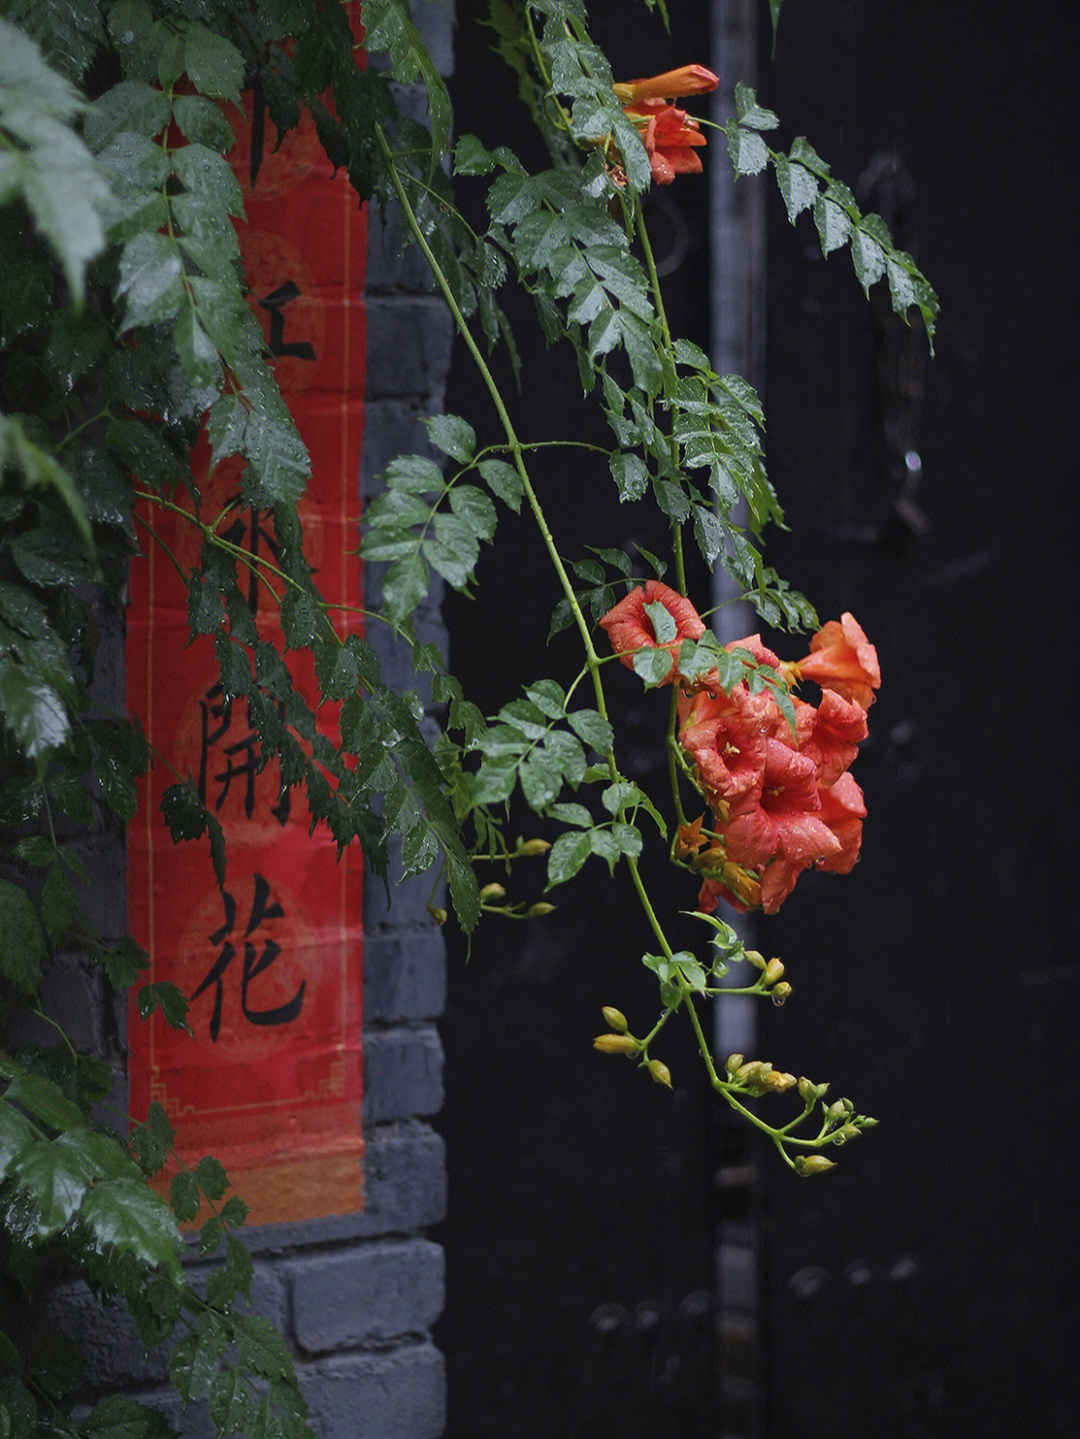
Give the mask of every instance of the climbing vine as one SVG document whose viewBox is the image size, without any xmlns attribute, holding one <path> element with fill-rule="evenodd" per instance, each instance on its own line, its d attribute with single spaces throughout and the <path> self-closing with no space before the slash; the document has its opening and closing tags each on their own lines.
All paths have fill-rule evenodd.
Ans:
<svg viewBox="0 0 1080 1439">
<path fill-rule="evenodd" d="M 445 879 L 455 920 L 470 935 L 484 913 L 541 921 L 553 904 L 513 893 L 515 865 L 540 862 L 551 895 L 596 858 L 641 908 L 643 964 L 657 976 L 661 1017 L 641 1034 L 611 1005 L 596 1050 L 628 1057 L 654 1082 L 671 1084 L 662 1056 L 665 1025 L 690 1023 L 711 1085 L 802 1176 L 819 1174 L 874 1121 L 818 1083 L 757 1058 L 712 1055 L 706 1009 L 741 971 L 741 992 L 783 1003 L 794 990 L 783 962 L 744 948 L 724 908 L 776 911 L 806 869 L 847 873 L 858 859 L 865 802 L 851 771 L 881 677 L 873 645 L 850 613 L 821 625 L 810 603 L 765 563 L 763 534 L 783 513 L 765 469 L 759 396 L 670 329 L 641 201 L 648 189 L 727 162 L 745 179 L 770 170 L 791 221 L 813 229 L 825 254 L 847 247 L 860 285 L 887 285 L 894 310 L 933 333 L 937 302 L 924 276 L 802 137 L 772 149 L 780 121 L 741 85 L 722 128 L 692 110 L 717 81 L 700 63 L 646 79 L 617 78 L 590 35 L 585 0 L 491 0 L 486 22 L 550 158 L 530 173 L 501 129 L 454 137 L 448 92 L 403 0 L 363 0 L 363 55 L 336 0 L 4 0 L 0 7 L 0 899 L 0 1433 L 147 1437 L 172 1432 L 161 1415 L 117 1394 L 79 1410 L 80 1354 L 60 1336 L 20 1325 L 20 1315 L 58 1280 L 75 1275 L 128 1303 L 144 1343 L 168 1346 L 170 1373 L 183 1402 L 206 1398 L 216 1432 L 297 1436 L 308 1432 L 288 1350 L 271 1324 L 246 1310 L 252 1260 L 237 1235 L 247 1211 L 214 1157 L 178 1171 L 165 1198 L 149 1182 L 170 1161 L 175 1134 L 159 1105 L 133 1123 L 107 1109 L 115 1076 L 47 1014 L 41 989 L 59 955 L 76 949 L 139 1008 L 184 1029 L 189 998 L 170 982 L 145 983 L 146 957 L 135 942 L 105 943 L 82 911 L 78 833 L 132 821 L 139 775 L 176 757 L 150 752 L 138 716 L 98 715 L 90 695 L 101 625 L 121 605 L 127 573 L 159 539 L 154 516 L 178 514 L 198 538 L 198 562 L 183 567 L 191 635 L 212 636 L 225 703 L 247 700 L 263 763 L 274 757 L 341 850 L 358 842 L 376 873 L 399 845 L 405 873 Z M 363 520 L 362 558 L 386 566 L 382 606 L 365 617 L 404 638 L 445 719 L 431 743 L 415 693 L 394 690 L 365 638 L 339 627 L 307 560 L 297 507 L 311 468 L 248 301 L 236 230 L 245 223 L 228 114 L 256 86 L 279 134 L 310 113 L 329 160 L 346 171 L 360 201 L 399 210 L 403 236 L 420 250 L 491 403 L 484 414 L 428 416 L 427 433 L 443 464 L 412 454 L 393 459 Z M 499 294 L 513 284 L 529 293 L 543 337 L 561 348 L 610 428 L 608 449 L 582 455 L 582 469 L 628 503 L 658 505 L 669 531 L 667 554 L 566 553 L 550 526 L 531 457 L 559 433 L 520 434 L 488 361 L 497 346 L 521 363 Z M 562 596 L 534 633 L 539 670 L 548 632 L 577 631 L 581 655 L 576 673 L 542 675 L 486 717 L 412 623 L 434 577 L 474 593 L 480 552 L 508 522 L 535 525 Z M 653 697 L 667 788 L 650 794 L 627 776 L 612 734 L 612 666 L 626 666 Z M 243 468 L 239 504 L 271 513 L 277 547 L 272 561 L 238 548 L 191 478 L 198 439 Z M 784 659 L 757 634 L 723 645 L 686 589 L 687 546 L 727 572 L 765 627 L 789 632 Z M 285 649 L 311 651 L 321 699 L 343 702 L 333 735 L 257 628 L 247 596 L 249 571 L 279 607 Z M 226 837 L 191 776 L 177 771 L 161 805 L 174 841 L 206 841 L 224 894 Z M 219 1259 L 204 1290 L 184 1279 L 180 1223 L 198 1222 L 200 1255 Z M 507 832 L 508 801 L 519 794 L 553 838 L 520 841 Z M 661 897 L 646 889 L 638 858 L 661 844 L 675 869 Z M 703 939 L 697 952 L 671 946 L 670 908 L 695 911 Z M 466 185 L 484 191 L 485 227 L 468 224 L 457 196 Z M 400 108 L 401 85 L 424 87 L 427 124 Z M 28 1012 L 47 1028 L 52 1042 L 24 1041 Z M 662 25 L 665 0 L 644 0 Z"/>
</svg>

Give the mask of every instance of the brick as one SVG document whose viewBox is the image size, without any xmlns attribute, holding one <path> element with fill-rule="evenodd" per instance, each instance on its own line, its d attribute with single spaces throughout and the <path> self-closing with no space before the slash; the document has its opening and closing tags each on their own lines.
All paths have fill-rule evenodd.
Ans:
<svg viewBox="0 0 1080 1439">
<path fill-rule="evenodd" d="M 446 966 L 445 943 L 441 932 L 431 927 L 420 930 L 402 930 L 381 934 L 366 934 L 364 942 L 364 1015 L 366 1024 L 422 1020 L 438 1017 L 444 1008 L 446 993 Z"/>
<path fill-rule="evenodd" d="M 415 1116 L 429 1116 L 438 1112 L 443 1102 L 442 1066 L 443 1062 L 442 1046 L 433 1027 L 424 1026 L 372 1032 L 364 1038 L 364 1125 Z"/>
<path fill-rule="evenodd" d="M 421 1238 L 404 1241 L 377 1242 L 330 1255 L 322 1253 L 289 1261 L 282 1267 L 287 1275 L 292 1302 L 293 1334 L 301 1350 L 314 1354 L 424 1333 L 440 1314 L 444 1300 L 444 1259 L 441 1247 Z"/>
<path fill-rule="evenodd" d="M 362 1212 L 295 1224 L 274 1225 L 246 1230 L 245 1241 L 254 1253 L 271 1258 L 289 1256 L 302 1247 L 338 1243 L 362 1238 L 413 1232 L 442 1222 L 446 1212 L 446 1183 L 445 1147 L 442 1138 L 420 1120 L 404 1120 L 377 1126 L 365 1125 L 364 1206 Z"/>
<path fill-rule="evenodd" d="M 80 1345 L 85 1357 L 85 1377 L 87 1385 L 94 1389 L 165 1381 L 168 1376 L 166 1353 L 161 1350 L 146 1352 L 126 1306 L 119 1301 L 111 1302 L 101 1300 L 82 1282 L 60 1287 L 50 1295 L 46 1311 L 47 1321 Z"/>
<path fill-rule="evenodd" d="M 40 993 L 43 1012 L 62 1027 L 76 1049 L 106 1058 L 105 1003 L 105 981 L 101 968 L 81 955 L 64 953 L 57 956 L 45 971 Z M 19 1043 L 55 1045 L 58 1037 L 54 1026 L 28 1012 L 17 1014 L 13 1029 Z"/>
<path fill-rule="evenodd" d="M 386 880 L 366 871 L 364 898 L 364 923 L 366 931 L 378 931 L 399 926 L 419 927 L 422 931 L 437 926 L 428 913 L 427 904 L 431 892 L 433 875 L 427 872 L 404 879 L 399 839 L 396 835 L 388 838 L 388 854 Z"/>
<path fill-rule="evenodd" d="M 87 919 L 89 931 L 108 943 L 118 941 L 127 931 L 126 878 L 124 845 L 120 835 L 108 833 L 82 837 L 71 845 L 86 870 L 87 881 L 76 879 L 76 892 L 80 909 Z"/>
<path fill-rule="evenodd" d="M 446 1424 L 446 1386 L 444 1358 L 434 1346 L 426 1343 L 399 1347 L 390 1353 L 333 1358 L 301 1367 L 300 1384 L 310 1408 L 309 1424 L 325 1439 L 438 1439 Z"/>
<path fill-rule="evenodd" d="M 398 397 L 427 395 L 444 385 L 449 369 L 453 320 L 444 305 L 436 298 L 371 297 L 366 304 L 368 331 L 367 392 L 371 397 Z"/>
</svg>

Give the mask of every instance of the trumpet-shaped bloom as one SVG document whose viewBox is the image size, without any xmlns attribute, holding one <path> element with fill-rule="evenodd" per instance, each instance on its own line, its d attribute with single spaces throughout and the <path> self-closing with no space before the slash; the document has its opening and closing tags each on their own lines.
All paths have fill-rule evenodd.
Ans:
<svg viewBox="0 0 1080 1439">
<path fill-rule="evenodd" d="M 880 670 L 876 649 L 868 640 L 861 627 L 850 613 L 844 613 L 839 621 L 830 621 L 811 639 L 809 656 L 797 663 L 796 670 L 800 677 L 810 679 L 867 709 L 873 703 L 875 690 L 880 686 Z"/>
<path fill-rule="evenodd" d="M 680 735 L 680 743 L 694 761 L 705 797 L 715 810 L 718 798 L 726 801 L 734 814 L 753 797 L 760 796 L 765 770 L 767 731 L 771 722 L 773 703 L 766 695 L 750 695 L 745 686 L 740 684 L 729 695 L 697 696 L 690 711 L 694 722 L 684 726 Z"/>
<path fill-rule="evenodd" d="M 718 77 L 701 65 L 694 64 L 685 66 L 647 78 L 615 83 L 612 88 L 621 104 L 625 106 L 636 104 L 644 100 L 668 99 L 709 92 L 716 88 L 719 82 Z"/>
<path fill-rule="evenodd" d="M 760 869 L 776 856 L 803 866 L 839 854 L 841 847 L 840 841 L 820 818 L 821 800 L 818 793 L 817 770 L 812 760 L 774 739 L 768 739 L 761 795 L 732 819 L 725 832 L 725 840 L 731 860 L 752 869 Z"/>
<path fill-rule="evenodd" d="M 653 178 L 657 183 L 670 184 L 677 173 L 700 172 L 703 166 L 695 151 L 707 142 L 695 120 L 670 103 L 673 98 L 710 92 L 718 83 L 718 78 L 703 66 L 691 65 L 644 79 L 617 83 L 612 87 L 626 113 L 637 126 L 648 157 Z"/>
<path fill-rule="evenodd" d="M 614 652 L 619 655 L 623 664 L 632 669 L 634 653 L 644 648 L 662 648 L 677 658 L 681 642 L 686 639 L 697 640 L 704 632 L 705 627 L 690 601 L 676 591 L 656 580 L 648 580 L 644 586 L 633 589 L 598 622 L 605 631 Z M 646 605 L 661 604 L 674 621 L 676 633 L 674 639 L 659 642 L 651 617 L 646 613 Z M 667 682 L 675 677 L 674 665 Z"/>
</svg>

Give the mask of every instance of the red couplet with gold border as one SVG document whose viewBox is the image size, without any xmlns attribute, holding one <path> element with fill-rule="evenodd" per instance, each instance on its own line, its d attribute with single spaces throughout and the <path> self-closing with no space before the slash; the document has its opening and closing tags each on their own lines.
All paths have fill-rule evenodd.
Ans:
<svg viewBox="0 0 1080 1439">
<path fill-rule="evenodd" d="M 173 845 L 160 811 L 162 793 L 176 778 L 155 758 L 128 840 L 129 929 L 150 954 L 150 981 L 172 980 L 188 998 L 192 1036 L 172 1030 L 158 1013 L 143 1022 L 133 1006 L 129 1026 L 130 1105 L 134 1118 L 143 1119 L 152 1100 L 162 1104 L 177 1133 L 176 1150 L 189 1164 L 208 1153 L 219 1157 L 257 1224 L 356 1212 L 363 1205 L 361 1105 L 362 859 L 355 844 L 337 862 L 333 841 L 322 826 L 312 836 L 304 789 L 283 790 L 276 761 L 258 770 L 259 746 L 243 700 L 223 703 L 210 635 L 187 644 L 187 592 L 164 546 L 189 570 L 198 563 L 202 537 L 184 518 L 153 508 L 143 514 L 164 545 L 149 538 L 131 569 L 126 653 L 128 708 L 142 717 L 152 751 L 193 781 L 226 832 L 225 899 L 216 886 L 207 843 Z M 243 117 L 233 112 L 237 141 L 229 158 L 243 186 L 246 220 L 238 228 L 254 311 L 262 325 L 279 384 L 312 458 L 312 478 L 300 508 L 309 559 L 323 597 L 346 608 L 334 611 L 339 634 L 360 629 L 361 579 L 357 550 L 358 477 L 364 421 L 366 210 L 361 210 L 343 172 L 332 174 L 309 118 L 275 150 L 270 125 L 248 97 Z M 240 493 L 239 465 L 227 460 L 208 475 L 208 453 L 199 447 L 195 476 L 204 515 L 216 515 Z M 270 514 L 246 508 L 232 510 L 229 539 L 272 563 L 276 547 Z M 278 604 L 266 585 L 241 566 L 237 576 L 256 613 L 260 636 L 283 650 Z M 309 658 L 286 656 L 299 691 L 314 708 L 319 699 Z M 333 728 L 335 709 L 323 705 L 319 723 Z"/>
</svg>

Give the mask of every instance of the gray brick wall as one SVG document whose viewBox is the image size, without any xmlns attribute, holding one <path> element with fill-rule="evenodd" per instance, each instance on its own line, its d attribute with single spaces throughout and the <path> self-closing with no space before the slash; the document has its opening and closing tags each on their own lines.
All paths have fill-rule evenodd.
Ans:
<svg viewBox="0 0 1080 1439">
<path fill-rule="evenodd" d="M 442 1050 L 434 1022 L 442 1011 L 446 986 L 444 940 L 427 910 L 430 880 L 399 884 L 400 866 L 393 855 L 387 883 L 366 874 L 364 912 L 365 1202 L 363 1212 L 306 1223 L 250 1229 L 245 1238 L 257 1257 L 251 1308 L 275 1320 L 291 1344 L 314 1429 L 326 1439 L 437 1439 L 446 1425 L 445 1368 L 429 1332 L 443 1305 L 443 1251 L 424 1236 L 445 1215 L 446 1173 L 444 1146 L 429 1122 L 442 1105 Z M 367 291 L 368 357 L 365 436 L 359 489 L 362 500 L 376 493 L 387 461 L 401 451 L 431 453 L 420 418 L 439 412 L 450 362 L 451 324 L 443 306 L 426 292 L 426 273 L 412 252 L 402 257 L 397 229 L 371 218 Z M 103 1304 L 81 1283 L 54 1292 L 49 1318 L 86 1346 L 90 1390 L 127 1389 L 163 1409 L 185 1437 L 211 1432 L 201 1407 L 184 1412 L 167 1382 L 163 1355 L 147 1356 L 123 1307 Z M 107 1003 L 96 971 L 72 955 L 53 968 L 48 998 L 77 1040 L 123 1066 L 124 1008 Z M 84 903 L 101 932 L 115 938 L 125 929 L 124 846 L 118 834 L 86 839 L 81 854 L 93 879 Z M 429 696 L 413 678 L 407 648 L 393 641 L 385 626 L 372 625 L 368 633 L 388 681 Z M 452 64 L 452 5 L 421 2 L 413 10 L 445 72 Z M 123 711 L 122 637 L 118 629 L 105 654 L 97 689 L 102 713 Z M 445 641 L 436 589 L 417 621 L 422 640 Z M 378 566 L 365 572 L 365 601 L 377 604 L 382 589 Z"/>
</svg>

